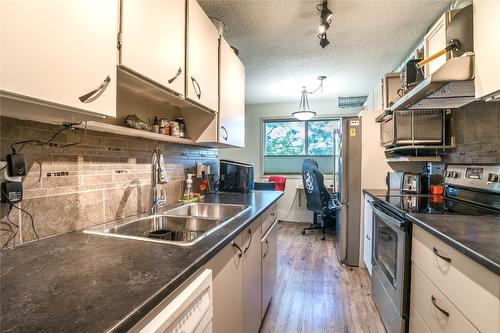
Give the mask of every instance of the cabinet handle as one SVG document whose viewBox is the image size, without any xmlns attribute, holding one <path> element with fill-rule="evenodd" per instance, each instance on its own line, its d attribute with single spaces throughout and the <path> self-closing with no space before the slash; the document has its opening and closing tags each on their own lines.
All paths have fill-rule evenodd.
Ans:
<svg viewBox="0 0 500 333">
<path fill-rule="evenodd" d="M 102 95 L 102 94 L 106 89 L 111 81 L 111 80 L 110 76 L 107 76 L 100 86 L 88 93 L 79 97 L 79 100 L 83 103 L 90 103 L 94 101 Z"/>
<path fill-rule="evenodd" d="M 251 229 L 248 229 L 249 237 L 249 241 L 248 246 L 244 249 L 243 253 L 246 253 L 250 247 L 252 242 L 252 234 Z"/>
<path fill-rule="evenodd" d="M 433 247 L 433 253 L 437 256 L 449 263 L 451 263 L 451 258 L 443 256 L 444 255 L 439 254 L 438 249 L 437 251 L 436 247 Z"/>
<path fill-rule="evenodd" d="M 431 297 L 431 301 L 434 306 L 443 314 L 447 317 L 451 316 L 450 315 L 449 312 L 443 309 L 436 304 L 436 300 L 434 296 L 432 294 Z"/>
<path fill-rule="evenodd" d="M 243 252 L 240 246 L 239 246 L 234 242 L 231 243 L 233 247 L 236 247 L 239 251 L 240 253 L 238 254 L 239 258 L 241 258 L 243 254 Z"/>
<path fill-rule="evenodd" d="M 366 239 L 368 240 L 372 240 L 371 239 L 369 235 L 366 235 Z"/>
<path fill-rule="evenodd" d="M 266 250 L 262 258 L 265 258 L 267 256 L 269 249 L 269 243 L 268 239 L 265 240 L 266 246 L 267 244 Z"/>
<path fill-rule="evenodd" d="M 176 74 L 175 75 L 175 76 L 168 80 L 169 85 L 170 84 L 179 77 L 182 72 L 182 68 L 180 66 Z"/>
<path fill-rule="evenodd" d="M 193 77 L 191 77 L 192 83 L 196 94 L 199 100 L 200 98 L 201 100 L 201 88 L 199 84 L 195 78 Z"/>
<path fill-rule="evenodd" d="M 222 135 L 222 139 L 225 141 L 229 140 L 228 139 L 228 133 L 225 127 L 223 126 L 221 126 L 221 129 L 224 131 L 225 135 L 226 136 Z"/>
</svg>

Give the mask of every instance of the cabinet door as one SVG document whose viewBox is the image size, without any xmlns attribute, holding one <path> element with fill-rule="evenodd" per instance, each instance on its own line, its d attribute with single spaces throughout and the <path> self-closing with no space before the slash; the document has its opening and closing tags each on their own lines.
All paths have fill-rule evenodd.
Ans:
<svg viewBox="0 0 500 333">
<path fill-rule="evenodd" d="M 244 147 L 245 141 L 245 69 L 243 64 L 227 42 L 221 37 L 220 44 L 220 82 L 220 96 L 219 119 L 220 126 L 219 135 L 219 142 L 228 144 L 240 147 Z"/>
<path fill-rule="evenodd" d="M 496 0 L 482 0 L 473 2 L 474 20 L 473 18 L 474 32 L 475 70 L 475 98 L 482 98 L 493 94 L 497 92 L 497 99 L 500 99 L 500 61 L 500 36 L 498 32 L 500 31 L 500 1 Z"/>
<path fill-rule="evenodd" d="M 188 0 L 187 39 L 187 56 L 186 93 L 186 97 L 190 100 L 195 102 L 213 111 L 218 111 L 218 34 L 217 30 L 196 0 Z"/>
<path fill-rule="evenodd" d="M 186 5 L 184 0 L 144 0 L 140 1 L 134 0 L 121 0 L 121 34 L 120 65 L 125 67 L 179 94 L 184 95 L 185 71 L 185 9 Z"/>
<path fill-rule="evenodd" d="M 365 265 L 370 275 L 372 274 L 372 246 L 373 230 L 372 217 L 372 213 L 371 202 L 374 200 L 369 196 L 365 194 L 364 207 L 364 229 L 365 233 L 364 242 L 364 254 L 363 256 Z"/>
<path fill-rule="evenodd" d="M 243 333 L 257 333 L 260 327 L 261 319 L 261 233 L 261 222 L 259 218 L 258 220 L 254 222 L 242 232 L 242 240 L 244 248 L 243 263 L 243 320 L 244 324 Z"/>
<path fill-rule="evenodd" d="M 262 254 L 262 309 L 261 318 L 263 319 L 275 289 L 277 277 L 277 237 L 278 231 L 277 220 L 275 220 L 268 232 L 262 240 L 261 244 L 262 246 L 261 250 Z"/>
<path fill-rule="evenodd" d="M 237 248 L 230 243 L 213 258 L 209 262 L 206 266 L 212 270 L 213 278 L 213 313 L 212 326 L 213 332 L 226 333 L 243 332 L 243 269 L 241 253 Z M 242 247 L 241 236 L 238 236 L 232 241 L 241 248 Z"/>
<path fill-rule="evenodd" d="M 0 89 L 8 94 L 17 94 L 22 99 L 58 105 L 108 116 L 116 116 L 116 83 L 118 2 L 114 0 L 55 0 L 51 1 L 1 1 L 0 8 L 2 25 L 1 36 L 1 64 Z"/>
<path fill-rule="evenodd" d="M 425 58 L 429 57 L 447 46 L 448 42 L 446 36 L 446 32 L 450 19 L 450 12 L 445 12 L 431 28 L 426 34 L 424 38 L 424 54 Z M 446 62 L 449 57 L 449 52 L 443 55 L 442 55 L 424 66 L 424 72 L 426 77 L 430 76 L 433 73 L 438 69 Z"/>
</svg>

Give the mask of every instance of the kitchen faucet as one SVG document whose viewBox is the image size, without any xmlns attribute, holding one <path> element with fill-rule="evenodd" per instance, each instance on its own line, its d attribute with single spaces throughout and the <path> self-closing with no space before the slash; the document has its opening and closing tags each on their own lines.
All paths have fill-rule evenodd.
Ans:
<svg viewBox="0 0 500 333">
<path fill-rule="evenodd" d="M 156 214 L 160 205 L 166 204 L 166 197 L 164 196 L 158 198 L 158 184 L 167 184 L 166 170 L 165 170 L 163 154 L 159 148 L 155 148 L 152 154 L 152 159 L 151 163 L 152 171 L 152 177 L 151 181 L 152 191 L 151 210 L 151 214 Z"/>
</svg>

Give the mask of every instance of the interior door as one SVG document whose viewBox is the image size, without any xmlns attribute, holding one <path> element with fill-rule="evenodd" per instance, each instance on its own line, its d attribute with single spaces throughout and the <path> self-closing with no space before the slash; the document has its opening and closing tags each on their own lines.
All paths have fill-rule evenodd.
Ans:
<svg viewBox="0 0 500 333">
<path fill-rule="evenodd" d="M 180 95 L 184 95 L 185 72 L 185 44 L 186 4 L 184 0 L 171 0 L 167 1 L 159 0 L 121 0 L 121 32 L 120 65 L 140 74 L 157 83 L 172 90 Z"/>
<path fill-rule="evenodd" d="M 218 34 L 217 30 L 196 0 L 188 0 L 187 37 L 187 55 L 186 92 L 186 98 L 213 111 L 218 111 Z"/>
<path fill-rule="evenodd" d="M 0 10 L 2 23 L 0 57 L 0 89 L 5 92 L 22 96 L 21 99 L 38 100 L 77 109 L 114 117 L 116 113 L 116 79 L 118 16 L 118 2 L 114 0 L 54 0 L 52 1 L 0 1 Z"/>
<path fill-rule="evenodd" d="M 225 143 L 239 147 L 244 147 L 245 142 L 245 69 L 242 63 L 230 46 L 222 37 L 220 43 L 220 64 L 220 91 L 219 122 L 220 126 L 219 133 L 219 142 Z"/>
</svg>

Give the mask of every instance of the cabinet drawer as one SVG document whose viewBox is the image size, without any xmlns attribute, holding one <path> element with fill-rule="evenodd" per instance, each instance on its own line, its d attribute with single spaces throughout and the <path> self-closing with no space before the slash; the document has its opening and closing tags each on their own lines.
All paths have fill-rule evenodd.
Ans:
<svg viewBox="0 0 500 333">
<path fill-rule="evenodd" d="M 447 332 L 451 333 L 460 332 L 478 332 L 477 330 L 446 297 L 424 274 L 417 266 L 412 265 L 411 292 L 411 302 L 426 324 L 432 332 Z"/>
<path fill-rule="evenodd" d="M 425 323 L 421 316 L 416 310 L 413 305 L 414 304 L 410 304 L 410 308 L 409 329 L 409 333 L 431 333 L 431 332 Z"/>
<path fill-rule="evenodd" d="M 276 219 L 276 212 L 277 204 L 275 203 L 268 209 L 263 213 L 261 218 L 262 220 L 262 234 L 265 234 L 267 231 L 271 226 Z"/>
<path fill-rule="evenodd" d="M 414 224 L 413 228 L 412 251 L 412 261 L 453 304 L 482 332 L 495 333 L 500 331 L 500 285 L 498 276 L 429 233 Z M 433 251 L 444 257 L 448 258 L 452 261 L 450 263 L 436 255 Z M 475 303 L 470 300 L 481 300 Z"/>
</svg>

